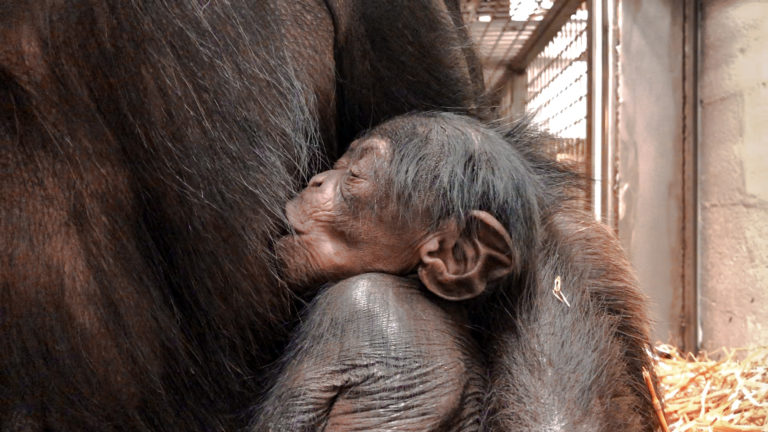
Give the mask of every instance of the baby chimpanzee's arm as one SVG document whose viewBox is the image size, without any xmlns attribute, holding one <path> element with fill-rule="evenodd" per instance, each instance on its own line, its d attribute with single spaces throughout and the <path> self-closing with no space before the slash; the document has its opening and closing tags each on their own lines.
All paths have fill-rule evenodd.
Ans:
<svg viewBox="0 0 768 432">
<path fill-rule="evenodd" d="M 414 280 L 383 274 L 366 274 L 342 281 L 319 295 L 299 329 L 292 348 L 287 351 L 284 367 L 278 380 L 261 406 L 253 430 L 296 431 L 312 430 L 339 431 L 360 430 L 471 431 L 478 430 L 484 380 L 477 349 L 467 331 L 462 310 L 457 304 L 426 298 Z"/>
</svg>

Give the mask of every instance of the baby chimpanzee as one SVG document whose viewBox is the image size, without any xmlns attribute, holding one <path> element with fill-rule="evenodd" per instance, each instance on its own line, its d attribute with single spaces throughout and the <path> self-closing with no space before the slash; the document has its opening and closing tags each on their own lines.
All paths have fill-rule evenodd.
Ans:
<svg viewBox="0 0 768 432">
<path fill-rule="evenodd" d="M 284 375 L 294 376 L 293 385 L 276 385 L 284 393 L 266 405 L 258 428 L 282 430 L 345 429 L 345 425 L 364 430 L 476 430 L 480 423 L 485 375 L 463 306 L 445 300 L 465 300 L 479 296 L 492 284 L 522 269 L 535 239 L 537 220 L 536 183 L 523 160 L 503 138 L 471 119 L 454 115 L 433 113 L 405 116 L 383 124 L 355 142 L 331 170 L 315 175 L 300 195 L 286 205 L 286 216 L 295 233 L 281 239 L 276 247 L 288 281 L 295 286 L 314 287 L 369 272 L 388 273 L 376 276 L 387 290 L 361 290 L 358 283 L 354 293 L 338 293 L 352 288 L 343 282 L 331 288 L 337 294 L 321 295 L 314 311 L 328 310 L 321 318 L 308 317 L 305 326 L 322 325 L 328 329 L 311 333 L 328 335 L 328 341 L 298 341 Z M 335 317 L 334 310 L 360 311 L 360 316 Z M 340 301 L 371 303 L 359 308 L 334 303 Z M 430 295 L 420 288 L 418 281 L 439 298 Z M 372 347 L 380 346 L 379 355 L 371 356 Z M 394 409 L 403 403 L 409 410 Z M 415 276 L 407 279 L 388 275 Z M 382 321 L 392 326 L 382 329 Z M 324 389 L 313 394 L 311 388 Z"/>
<path fill-rule="evenodd" d="M 525 127 L 505 137 L 467 117 L 444 113 L 402 115 L 377 127 L 355 142 L 331 170 L 316 175 L 300 195 L 286 205 L 286 216 L 294 232 L 278 241 L 276 249 L 289 284 L 309 290 L 326 282 L 340 281 L 319 295 L 287 354 L 279 380 L 260 407 L 254 430 L 374 430 L 454 431 L 486 430 L 652 430 L 652 419 L 641 379 L 647 331 L 641 297 L 635 292 L 631 273 L 607 231 L 568 206 L 565 184 L 574 184 L 575 175 L 525 147 L 536 140 Z M 514 398 L 500 401 L 489 385 Z M 568 287 L 566 297 L 560 292 L 561 281 Z M 498 365 L 486 358 L 502 358 Z"/>
</svg>

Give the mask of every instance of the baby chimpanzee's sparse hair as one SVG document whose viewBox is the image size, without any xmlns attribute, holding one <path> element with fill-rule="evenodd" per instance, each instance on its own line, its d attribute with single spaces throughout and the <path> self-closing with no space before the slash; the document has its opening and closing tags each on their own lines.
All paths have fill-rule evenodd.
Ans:
<svg viewBox="0 0 768 432">
<path fill-rule="evenodd" d="M 377 173 L 379 187 L 393 194 L 392 199 L 404 219 L 416 214 L 426 215 L 433 229 L 450 218 L 463 227 L 474 209 L 486 211 L 498 219 L 508 231 L 516 250 L 521 268 L 529 268 L 538 244 L 542 208 L 545 197 L 545 186 L 526 159 L 504 136 L 471 118 L 450 113 L 430 112 L 404 116 L 391 120 L 369 132 L 368 136 L 380 137 L 390 143 L 391 153 L 388 169 Z M 471 224 L 465 228 L 473 229 Z"/>
</svg>

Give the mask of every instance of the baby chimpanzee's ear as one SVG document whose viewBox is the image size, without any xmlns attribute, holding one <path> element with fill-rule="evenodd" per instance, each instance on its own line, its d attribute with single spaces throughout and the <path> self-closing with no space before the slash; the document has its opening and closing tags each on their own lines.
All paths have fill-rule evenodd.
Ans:
<svg viewBox="0 0 768 432">
<path fill-rule="evenodd" d="M 488 283 L 507 275 L 515 269 L 516 263 L 512 241 L 507 231 L 497 219 L 485 211 L 473 211 L 470 215 L 471 219 L 468 224 L 477 228 L 460 230 L 454 222 L 447 223 L 424 244 L 419 250 L 421 261 L 418 270 L 419 277 L 424 285 L 436 295 L 449 300 L 464 300 L 478 296 L 485 290 Z"/>
</svg>

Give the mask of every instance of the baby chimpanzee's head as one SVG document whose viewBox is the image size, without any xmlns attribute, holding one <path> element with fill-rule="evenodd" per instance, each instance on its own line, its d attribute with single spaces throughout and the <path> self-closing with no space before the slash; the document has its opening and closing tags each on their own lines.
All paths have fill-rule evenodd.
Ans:
<svg viewBox="0 0 768 432">
<path fill-rule="evenodd" d="M 541 187 L 524 158 L 499 134 L 470 118 L 446 113 L 427 113 L 401 116 L 376 127 L 354 142 L 334 167 L 313 177 L 306 189 L 286 205 L 286 215 L 295 233 L 280 239 L 276 248 L 288 280 L 297 285 L 314 285 L 372 271 L 404 275 L 416 273 L 427 288 L 444 299 L 459 300 L 475 297 L 483 292 L 488 284 L 524 270 L 535 252 L 539 218 L 538 199 Z"/>
</svg>

